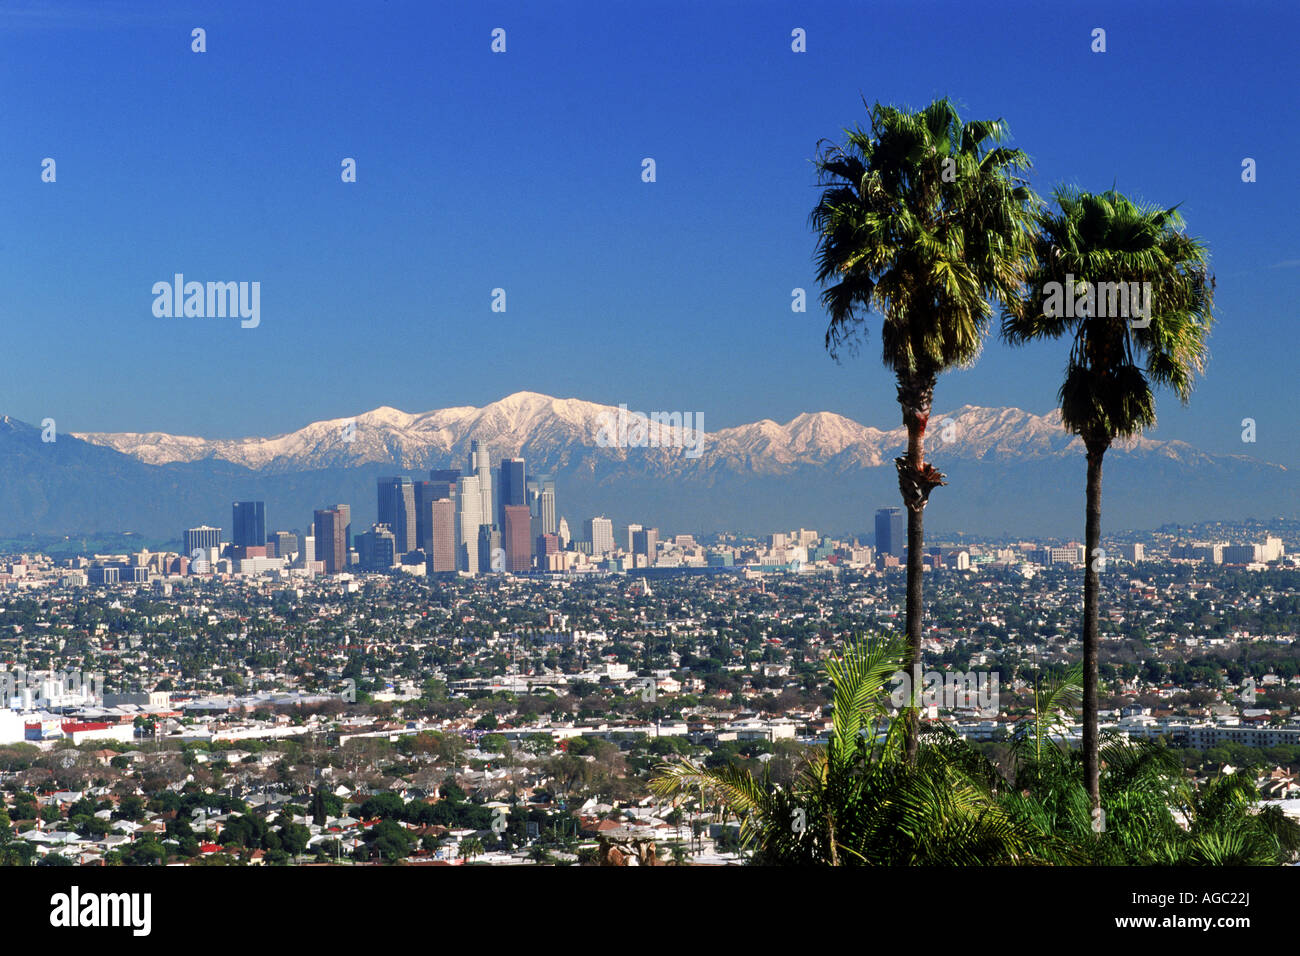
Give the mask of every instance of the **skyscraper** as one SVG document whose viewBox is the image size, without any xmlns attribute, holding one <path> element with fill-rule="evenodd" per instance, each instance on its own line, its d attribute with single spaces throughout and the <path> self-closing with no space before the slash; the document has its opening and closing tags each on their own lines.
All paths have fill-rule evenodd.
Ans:
<svg viewBox="0 0 1300 956">
<path fill-rule="evenodd" d="M 267 544 L 264 505 L 263 501 L 245 501 L 232 504 L 232 543 L 237 547 L 263 547 Z"/>
<path fill-rule="evenodd" d="M 441 497 L 446 497 L 446 484 L 417 480 L 412 483 L 413 487 L 415 518 L 415 537 L 410 550 L 423 549 L 428 558 L 428 546 L 430 535 L 429 519 L 430 513 L 430 504 Z"/>
<path fill-rule="evenodd" d="M 511 504 L 505 506 L 504 521 L 503 546 L 506 552 L 506 569 L 512 572 L 523 572 L 531 569 L 532 556 L 531 516 L 527 506 L 523 504 Z"/>
<path fill-rule="evenodd" d="M 376 523 L 368 532 L 358 535 L 357 540 L 360 567 L 365 571 L 384 571 L 391 570 L 398 562 L 397 541 L 388 526 L 382 523 Z"/>
<path fill-rule="evenodd" d="M 510 506 L 527 505 L 525 462 L 523 458 L 512 458 L 501 461 L 497 492 L 498 506 L 498 524 L 504 531 L 505 523 L 505 507 Z"/>
<path fill-rule="evenodd" d="M 378 502 L 377 519 L 379 524 L 386 525 L 393 535 L 399 556 L 414 550 L 418 547 L 417 513 L 414 486 L 411 479 L 403 477 L 385 477 L 378 480 Z"/>
<path fill-rule="evenodd" d="M 557 523 L 555 501 L 555 493 L 553 488 L 546 488 L 541 492 L 539 500 L 539 514 L 541 518 L 543 534 L 557 534 Z"/>
<path fill-rule="evenodd" d="M 901 559 L 904 555 L 906 541 L 902 509 L 895 507 L 878 509 L 875 516 L 875 543 L 877 554 L 889 554 Z"/>
<path fill-rule="evenodd" d="M 336 574 L 347 570 L 348 562 L 348 550 L 346 538 L 350 515 L 345 513 L 340 509 L 348 506 L 336 506 L 315 511 L 313 524 L 315 541 L 316 559 L 324 562 L 325 573 Z"/>
<path fill-rule="evenodd" d="M 494 525 L 480 524 L 479 529 L 479 572 L 490 573 L 498 569 L 493 567 L 493 556 L 502 549 L 502 537 L 500 529 Z M 499 566 L 504 571 L 504 565 Z"/>
<path fill-rule="evenodd" d="M 492 478 L 489 451 L 475 439 L 471 444 L 469 463 L 470 472 L 477 477 L 481 502 L 479 511 L 481 524 L 489 525 L 493 523 L 495 512 L 493 507 Z"/>
<path fill-rule="evenodd" d="M 195 549 L 201 549 L 205 551 L 212 548 L 221 549 L 221 529 L 204 525 L 197 528 L 187 529 L 183 534 L 183 541 L 184 557 L 193 558 Z"/>
<path fill-rule="evenodd" d="M 658 529 L 643 529 L 633 532 L 633 555 L 644 555 L 646 559 L 646 566 L 650 567 L 655 565 L 657 557 Z"/>
<path fill-rule="evenodd" d="M 482 500 L 477 476 L 458 478 L 456 499 L 458 524 L 457 559 L 458 570 L 477 573 L 479 565 L 478 547 Z"/>
<path fill-rule="evenodd" d="M 534 479 L 528 480 L 526 484 L 528 491 L 528 500 L 533 516 L 539 520 L 540 533 L 553 534 L 557 532 L 556 515 L 556 498 L 555 479 L 553 475 L 539 475 Z"/>
<path fill-rule="evenodd" d="M 454 497 L 456 487 L 456 483 L 462 476 L 462 471 L 456 467 L 452 469 L 430 469 L 430 480 L 436 484 L 447 485 L 448 497 Z"/>
<path fill-rule="evenodd" d="M 430 531 L 428 541 L 422 544 L 426 555 L 426 569 L 428 573 L 447 573 L 456 571 L 456 551 L 457 537 L 455 501 L 450 497 L 434 499 L 426 503 L 429 510 L 428 522 Z"/>
<path fill-rule="evenodd" d="M 274 557 L 288 558 L 301 550 L 297 534 L 284 531 L 276 531 L 268 539 L 268 554 L 274 547 Z"/>
<path fill-rule="evenodd" d="M 592 543 L 592 556 L 601 556 L 614 550 L 613 525 L 609 518 L 601 516 L 588 519 L 585 523 L 585 538 Z"/>
<path fill-rule="evenodd" d="M 343 528 L 344 571 L 348 563 L 348 552 L 352 549 L 353 543 L 351 532 L 351 513 L 349 504 L 340 503 L 333 506 L 334 510 L 338 511 L 342 518 Z"/>
</svg>

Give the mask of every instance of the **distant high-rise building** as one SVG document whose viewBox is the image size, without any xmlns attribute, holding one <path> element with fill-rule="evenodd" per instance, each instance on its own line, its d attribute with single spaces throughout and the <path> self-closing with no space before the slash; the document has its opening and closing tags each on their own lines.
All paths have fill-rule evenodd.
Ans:
<svg viewBox="0 0 1300 956">
<path fill-rule="evenodd" d="M 300 550 L 298 536 L 294 533 L 283 531 L 275 531 L 267 538 L 268 554 L 287 559 Z"/>
<path fill-rule="evenodd" d="M 504 510 L 507 506 L 528 505 L 525 462 L 521 457 L 502 460 L 499 467 L 499 477 L 497 491 L 497 523 L 504 530 L 505 523 Z"/>
<path fill-rule="evenodd" d="M 477 572 L 479 565 L 478 547 L 482 500 L 477 476 L 458 478 L 456 499 L 458 524 L 457 559 L 458 570 Z"/>
<path fill-rule="evenodd" d="M 415 519 L 415 538 L 410 550 L 423 549 L 427 559 L 430 536 L 429 518 L 431 502 L 451 495 L 447 493 L 445 483 L 418 480 L 412 482 L 413 488 Z"/>
<path fill-rule="evenodd" d="M 510 504 L 504 508 L 504 523 L 503 544 L 506 554 L 506 570 L 513 572 L 523 572 L 531 569 L 532 561 L 531 515 L 527 506 L 523 504 Z"/>
<path fill-rule="evenodd" d="M 234 502 L 232 506 L 232 543 L 237 547 L 265 547 L 266 541 L 264 501 L 245 501 L 243 502 Z"/>
<path fill-rule="evenodd" d="M 645 555 L 647 568 L 656 564 L 657 555 L 658 529 L 642 529 L 633 533 L 632 555 Z"/>
<path fill-rule="evenodd" d="M 342 517 L 343 523 L 344 567 L 346 570 L 347 559 L 347 555 L 353 546 L 353 541 L 351 531 L 351 513 L 349 504 L 341 503 L 333 506 L 333 509 L 338 511 Z"/>
<path fill-rule="evenodd" d="M 634 549 L 636 532 L 643 530 L 642 524 L 631 523 L 627 526 L 626 537 L 626 552 L 633 553 Z"/>
<path fill-rule="evenodd" d="M 368 532 L 358 535 L 357 544 L 360 565 L 363 570 L 372 571 L 389 571 L 398 563 L 399 554 L 395 536 L 385 523 L 375 523 Z"/>
<path fill-rule="evenodd" d="M 389 528 L 395 540 L 398 556 L 419 548 L 418 540 L 417 513 L 414 486 L 410 478 L 403 477 L 379 478 L 377 492 L 377 522 Z"/>
<path fill-rule="evenodd" d="M 430 469 L 430 480 L 436 483 L 448 485 L 448 496 L 453 498 L 457 482 L 462 476 L 462 469 L 454 468 L 452 469 Z"/>
<path fill-rule="evenodd" d="M 585 523 L 584 531 L 586 540 L 591 541 L 591 552 L 593 556 L 602 556 L 614 550 L 613 527 L 612 521 L 608 517 L 601 516 L 588 519 Z"/>
<path fill-rule="evenodd" d="M 313 523 L 315 540 L 316 560 L 323 562 L 325 573 L 336 574 L 346 571 L 348 566 L 348 549 L 346 539 L 349 516 L 337 507 L 315 510 Z"/>
<path fill-rule="evenodd" d="M 877 555 L 888 554 L 901 559 L 905 553 L 906 540 L 902 510 L 895 507 L 878 509 L 875 516 L 875 547 Z"/>
<path fill-rule="evenodd" d="M 546 557 L 550 555 L 559 553 L 560 547 L 558 536 L 554 534 L 542 534 L 537 538 L 536 545 L 539 562 L 539 568 L 546 571 Z"/>
<path fill-rule="evenodd" d="M 557 534 L 560 540 L 562 549 L 567 549 L 572 539 L 571 532 L 566 518 L 562 516 L 558 519 Z"/>
<path fill-rule="evenodd" d="M 1223 548 L 1222 553 L 1222 564 L 1248 564 L 1262 562 L 1263 546 L 1256 544 L 1246 544 L 1244 545 L 1230 545 Z"/>
<path fill-rule="evenodd" d="M 455 502 L 450 496 L 430 501 L 426 504 L 429 510 L 429 540 L 422 545 L 426 554 L 426 568 L 429 573 L 447 573 L 457 571 L 456 556 L 457 535 Z"/>
<path fill-rule="evenodd" d="M 1144 561 L 1145 556 L 1144 545 L 1140 543 L 1130 543 L 1120 547 L 1120 554 L 1123 559 L 1135 563 L 1140 563 Z"/>
<path fill-rule="evenodd" d="M 556 512 L 556 498 L 555 479 L 553 475 L 539 475 L 535 478 L 527 481 L 528 495 L 528 502 L 534 516 L 540 520 L 541 533 L 552 534 L 557 533 Z"/>
<path fill-rule="evenodd" d="M 502 549 L 502 537 L 500 529 L 492 525 L 482 524 L 479 528 L 479 572 L 490 573 L 498 569 L 493 567 L 493 556 Z M 500 570 L 504 570 L 503 563 Z"/>
<path fill-rule="evenodd" d="M 552 487 L 542 491 L 539 498 L 539 514 L 541 518 L 543 533 L 548 534 L 554 534 L 558 532 L 555 498 L 555 493 Z"/>
<path fill-rule="evenodd" d="M 481 501 L 479 511 L 481 524 L 489 525 L 493 523 L 495 512 L 493 507 L 492 478 L 489 451 L 479 441 L 475 440 L 470 443 L 469 471 L 477 477 Z"/>
<path fill-rule="evenodd" d="M 196 528 L 188 529 L 183 532 L 183 542 L 184 556 L 188 558 L 192 557 L 196 549 L 208 550 L 214 548 L 220 550 L 221 544 L 221 529 L 204 525 Z"/>
</svg>

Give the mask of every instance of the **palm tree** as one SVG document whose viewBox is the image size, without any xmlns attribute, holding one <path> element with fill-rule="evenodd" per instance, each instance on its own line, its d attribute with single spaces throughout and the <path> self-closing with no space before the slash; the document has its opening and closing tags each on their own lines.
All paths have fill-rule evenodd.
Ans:
<svg viewBox="0 0 1300 956">
<path fill-rule="evenodd" d="M 1058 209 L 1042 211 L 1035 251 L 1036 264 L 1021 295 L 1004 305 L 1002 337 L 1014 344 L 1070 335 L 1073 340 L 1059 397 L 1063 427 L 1082 439 L 1087 460 L 1083 643 L 1083 730 L 1084 778 L 1095 815 L 1100 809 L 1098 710 L 1098 639 L 1101 493 L 1103 456 L 1115 440 L 1135 437 L 1156 422 L 1152 385 L 1168 387 L 1186 404 L 1196 375 L 1205 369 L 1214 285 L 1205 245 L 1181 232 L 1182 220 L 1175 209 L 1141 206 L 1112 190 L 1098 195 L 1061 187 L 1054 196 Z M 1081 292 L 1085 297 L 1075 308 L 1072 299 Z"/>
<path fill-rule="evenodd" d="M 908 443 L 906 455 L 896 459 L 900 490 L 908 515 L 907 605 L 908 665 L 914 692 L 919 692 L 922 621 L 923 513 L 931 491 L 945 479 L 924 457 L 924 439 L 938 374 L 950 369 L 970 366 L 978 357 L 992 312 L 990 297 L 1005 302 L 1015 294 L 1027 267 L 1038 200 L 1017 173 L 1030 167 L 1025 153 L 1000 146 L 1007 130 L 1002 120 L 962 122 L 952 102 L 941 98 L 917 113 L 877 104 L 869 109 L 871 130 L 849 129 L 845 145 L 821 141 L 816 163 L 823 192 L 809 219 L 818 236 L 816 280 L 824 286 L 820 299 L 830 316 L 824 344 L 836 360 L 843 345 L 855 350 L 869 309 L 880 313 L 883 363 L 894 372 Z M 906 753 L 910 760 L 916 755 L 918 715 L 914 705 L 906 713 Z"/>
</svg>

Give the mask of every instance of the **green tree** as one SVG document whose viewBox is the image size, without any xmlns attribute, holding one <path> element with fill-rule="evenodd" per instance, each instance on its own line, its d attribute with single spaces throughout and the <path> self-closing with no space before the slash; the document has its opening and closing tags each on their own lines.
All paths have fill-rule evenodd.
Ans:
<svg viewBox="0 0 1300 956">
<path fill-rule="evenodd" d="M 820 298 L 831 318 L 824 341 L 833 358 L 845 344 L 856 347 L 867 310 L 881 314 L 882 361 L 894 374 L 908 442 L 906 454 L 895 459 L 901 495 L 908 517 L 907 600 L 908 670 L 919 693 L 923 598 L 923 511 L 933 490 L 945 479 L 923 455 L 937 377 L 949 369 L 970 367 L 979 355 L 993 310 L 989 300 L 1012 301 L 1028 265 L 1037 199 L 1018 173 L 1031 165 L 1024 152 L 1000 146 L 1007 132 L 1002 120 L 962 122 L 952 102 L 941 98 L 917 113 L 877 104 L 870 109 L 870 130 L 848 130 L 845 144 L 821 143 L 816 164 L 824 189 L 810 219 L 818 237 L 817 280 L 825 287 Z M 911 706 L 905 720 L 907 759 L 915 758 L 919 715 Z"/>
<path fill-rule="evenodd" d="M 1100 808 L 1098 712 L 1098 676 L 1102 457 L 1117 439 L 1133 438 L 1156 423 L 1153 384 L 1171 389 L 1185 405 L 1209 355 L 1206 342 L 1212 322 L 1213 277 L 1209 274 L 1207 247 L 1181 230 L 1183 222 L 1176 210 L 1140 205 L 1112 190 L 1098 195 L 1062 187 L 1053 194 L 1057 208 L 1041 211 L 1034 253 L 1036 261 L 1020 295 L 1004 304 L 1002 337 L 1013 344 L 1070 336 L 1071 346 L 1059 398 L 1064 429 L 1082 438 L 1087 462 L 1083 637 L 1083 735 L 1084 779 L 1094 809 Z M 1064 307 L 1081 289 L 1089 296 L 1073 308 Z M 1143 305 L 1130 301 L 1140 291 Z"/>
<path fill-rule="evenodd" d="M 690 761 L 664 765 L 650 783 L 659 796 L 680 798 L 698 793 L 740 821 L 740 845 L 752 851 L 753 863 L 773 865 L 940 865 L 1042 863 L 1044 841 L 1002 808 L 987 784 L 990 765 L 973 762 L 969 748 L 938 733 L 927 733 L 912 760 L 907 758 L 902 720 L 893 720 L 883 732 L 887 715 L 885 686 L 908 652 L 904 647 L 883 643 L 851 644 L 842 656 L 825 662 L 834 693 L 832 734 L 826 748 L 812 751 L 794 785 L 785 788 L 730 765 L 711 770 Z"/>
</svg>

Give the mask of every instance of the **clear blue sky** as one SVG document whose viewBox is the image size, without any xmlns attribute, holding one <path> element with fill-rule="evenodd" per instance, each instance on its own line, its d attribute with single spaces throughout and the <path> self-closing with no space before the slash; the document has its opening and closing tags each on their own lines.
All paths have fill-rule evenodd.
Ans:
<svg viewBox="0 0 1300 956">
<path fill-rule="evenodd" d="M 971 118 L 1003 117 L 1035 163 L 1034 186 L 1044 195 L 1060 181 L 1174 205 L 1212 249 L 1220 311 L 1209 372 L 1186 411 L 1164 395 L 1155 436 L 1300 466 L 1296 301 L 1300 293 L 1295 44 L 1300 19 L 1291 3 L 782 3 L 758 2 L 334 3 L 9 3 L 0 8 L 0 411 L 33 423 L 52 416 L 62 430 L 155 430 L 215 436 L 271 434 L 387 404 L 410 411 L 488 402 L 521 388 L 650 409 L 700 410 L 708 428 L 825 409 L 888 428 L 900 418 L 875 334 L 861 355 L 838 366 L 823 351 L 807 217 L 816 195 L 811 164 L 818 140 L 864 120 L 863 98 L 917 107 L 946 94 Z M 969 404 L 1052 409 L 1064 355 L 1061 343 L 1011 352 L 993 339 L 976 369 L 940 380 L 937 410 Z M 237 319 L 155 319 L 151 286 L 179 271 L 191 279 L 260 281 L 261 327 L 241 330 Z M 809 313 L 790 312 L 791 288 L 809 289 Z M 1240 420 L 1258 420 L 1258 444 L 1242 445 Z M 358 183 L 340 182 L 342 158 L 357 159 Z M 207 29 L 207 53 L 191 53 L 191 28 Z M 1258 183 L 1241 183 L 1241 160 L 1257 159 Z M 507 53 L 489 51 L 492 28 L 507 30 Z M 1092 28 L 1107 30 L 1107 53 L 1089 51 Z M 42 158 L 57 160 L 57 183 L 40 182 Z M 490 311 L 492 288 L 507 289 L 507 313 Z M 657 160 L 657 183 L 641 182 L 642 158 Z M 807 53 L 790 51 L 793 28 L 807 30 Z"/>
</svg>

